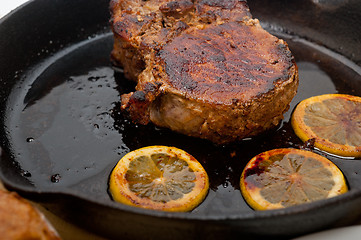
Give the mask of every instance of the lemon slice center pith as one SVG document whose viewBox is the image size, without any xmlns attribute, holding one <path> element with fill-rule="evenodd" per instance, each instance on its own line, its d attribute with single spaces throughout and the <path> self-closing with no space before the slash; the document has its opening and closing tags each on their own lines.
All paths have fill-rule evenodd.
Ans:
<svg viewBox="0 0 361 240">
<path fill-rule="evenodd" d="M 316 169 L 321 167 L 317 160 L 310 158 L 306 158 L 298 157 L 293 154 L 286 154 L 284 155 L 277 155 L 269 159 L 272 160 L 276 160 L 271 165 L 264 169 L 264 173 L 259 175 L 261 185 L 263 189 L 261 192 L 265 199 L 273 203 L 280 202 L 282 205 L 287 206 L 291 204 L 289 195 L 296 195 L 294 194 L 302 195 L 301 201 L 307 202 L 316 200 L 320 198 L 320 196 L 324 197 L 325 193 L 331 189 L 332 185 L 328 184 L 327 178 L 333 174 L 326 169 L 317 172 L 317 175 L 314 174 Z M 317 186 L 312 182 L 317 182 L 319 186 Z M 314 194 L 314 190 L 318 192 L 318 194 Z"/>
<path fill-rule="evenodd" d="M 179 158 L 162 153 L 156 153 L 149 156 L 142 156 L 135 159 L 131 162 L 129 169 L 126 173 L 126 179 L 129 184 L 129 189 L 141 198 L 146 198 L 156 202 L 167 202 L 182 198 L 184 194 L 191 192 L 195 185 L 194 181 L 196 177 L 193 171 L 189 167 L 187 162 Z M 139 174 L 140 170 L 144 173 Z"/>
</svg>

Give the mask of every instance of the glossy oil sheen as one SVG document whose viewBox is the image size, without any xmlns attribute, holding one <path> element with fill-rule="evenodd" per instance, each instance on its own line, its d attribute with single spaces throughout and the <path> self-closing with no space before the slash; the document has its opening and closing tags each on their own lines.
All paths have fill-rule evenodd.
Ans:
<svg viewBox="0 0 361 240">
<path fill-rule="evenodd" d="M 22 169 L 23 176 L 37 188 L 43 190 L 69 188 L 85 193 L 91 198 L 107 201 L 112 201 L 107 191 L 109 174 L 120 158 L 128 152 L 144 146 L 157 145 L 175 146 L 186 151 L 192 155 L 203 165 L 209 176 L 210 182 L 210 191 L 204 202 L 192 212 L 201 214 L 208 213 L 225 215 L 252 211 L 242 198 L 239 188 L 239 181 L 243 168 L 250 159 L 261 152 L 275 148 L 288 147 L 300 148 L 310 146 L 305 145 L 295 136 L 289 122 L 292 111 L 300 100 L 316 95 L 327 93 L 346 93 L 361 96 L 361 84 L 360 69 L 343 58 L 324 49 L 299 39 L 286 39 L 299 67 L 300 81 L 298 93 L 292 102 L 283 122 L 276 128 L 254 139 L 248 139 L 225 146 L 216 146 L 210 142 L 181 135 L 166 129 L 160 129 L 152 125 L 145 126 L 132 124 L 119 111 L 119 95 L 134 90 L 134 84 L 124 79 L 122 74 L 113 70 L 108 57 L 112 47 L 112 34 L 106 33 L 62 50 L 26 73 L 23 80 L 10 98 L 5 124 L 8 130 L 14 162 Z M 358 175 L 361 170 L 361 161 L 357 160 L 339 158 L 322 153 L 342 169 L 351 188 L 358 188 Z"/>
</svg>

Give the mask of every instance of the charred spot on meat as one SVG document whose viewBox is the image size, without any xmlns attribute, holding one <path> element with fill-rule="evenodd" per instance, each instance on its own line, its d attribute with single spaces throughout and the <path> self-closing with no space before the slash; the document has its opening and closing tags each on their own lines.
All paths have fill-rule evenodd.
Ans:
<svg viewBox="0 0 361 240">
<path fill-rule="evenodd" d="M 114 65 L 124 68 L 124 73 L 127 78 L 137 82 L 135 91 L 121 96 L 121 107 L 134 122 L 145 124 L 151 122 L 158 126 L 191 136 L 207 139 L 217 144 L 224 144 L 256 135 L 277 125 L 281 120 L 297 90 L 298 84 L 298 72 L 296 64 L 286 42 L 270 34 L 261 27 L 257 19 L 252 18 L 246 1 L 238 0 L 223 1 L 219 0 L 179 0 L 175 1 L 159 0 L 111 0 L 112 17 L 111 21 L 114 34 L 114 47 L 111 55 Z"/>
</svg>

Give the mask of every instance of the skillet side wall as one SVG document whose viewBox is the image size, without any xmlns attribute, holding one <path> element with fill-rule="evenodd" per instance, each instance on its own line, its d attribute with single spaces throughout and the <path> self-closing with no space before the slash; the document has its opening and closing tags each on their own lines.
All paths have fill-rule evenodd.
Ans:
<svg viewBox="0 0 361 240">
<path fill-rule="evenodd" d="M 108 0 L 54 0 L 50 1 L 44 0 L 34 0 L 28 2 L 13 12 L 0 19 L 0 119 L 1 123 L 5 122 L 5 116 L 12 110 L 7 108 L 6 103 L 8 102 L 10 94 L 15 91 L 14 86 L 25 79 L 24 70 L 28 71 L 35 65 L 56 53 L 61 49 L 86 39 L 100 33 L 110 31 L 108 22 L 110 17 Z M 8 179 L 11 179 L 21 186 L 29 187 L 29 182 L 21 175 L 20 170 L 16 164 L 11 161 L 11 151 L 6 151 L 11 148 L 7 136 L 7 131 L 2 123 L 0 131 L 0 141 L 4 152 L 7 156 L 1 159 L 2 170 L 0 171 L 6 184 Z"/>
<path fill-rule="evenodd" d="M 310 0 L 295 0 L 291 1 L 285 0 L 247 0 L 252 13 L 253 17 L 257 18 L 264 23 L 264 27 L 271 31 L 288 33 L 309 40 L 341 54 L 357 64 L 361 67 L 361 1 L 355 0 L 326 0 L 322 1 Z"/>
</svg>

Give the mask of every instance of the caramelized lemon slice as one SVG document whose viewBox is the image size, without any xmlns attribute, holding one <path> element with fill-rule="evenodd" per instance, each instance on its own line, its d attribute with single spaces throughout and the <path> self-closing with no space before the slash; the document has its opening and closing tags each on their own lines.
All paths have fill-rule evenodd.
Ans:
<svg viewBox="0 0 361 240">
<path fill-rule="evenodd" d="M 339 168 L 326 158 L 314 153 L 308 151 L 295 149 L 277 149 L 258 154 L 246 166 L 242 174 L 240 182 L 241 191 L 244 198 L 249 205 L 256 210 L 264 210 L 282 208 L 336 196 L 346 192 L 348 189 L 343 175 Z"/>
<path fill-rule="evenodd" d="M 306 141 L 315 138 L 315 146 L 320 149 L 330 153 L 342 156 L 355 157 L 361 157 L 361 98 L 354 96 L 342 94 L 327 94 L 309 98 L 299 103 L 294 112 L 291 119 L 292 126 L 296 134 L 302 141 Z"/>
<path fill-rule="evenodd" d="M 133 151 L 127 154 L 121 159 L 113 170 L 110 177 L 109 188 L 111 194 L 114 200 L 128 205 L 151 209 L 167 211 L 189 211 L 193 209 L 201 203 L 207 195 L 209 184 L 208 176 L 205 170 L 197 160 L 189 154 L 182 150 L 174 147 L 158 146 L 150 146 Z"/>
</svg>

